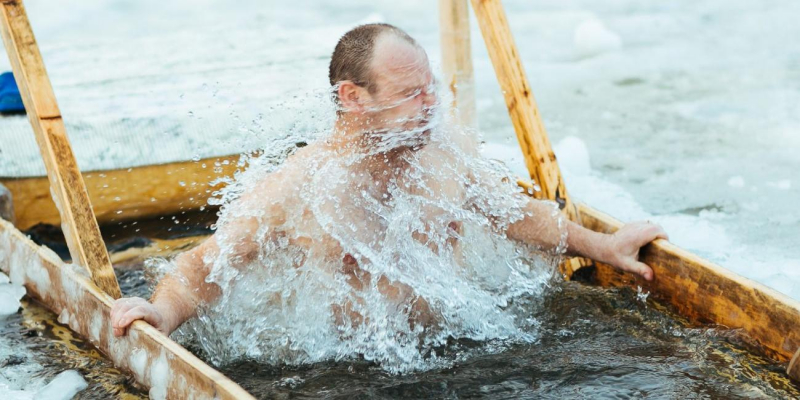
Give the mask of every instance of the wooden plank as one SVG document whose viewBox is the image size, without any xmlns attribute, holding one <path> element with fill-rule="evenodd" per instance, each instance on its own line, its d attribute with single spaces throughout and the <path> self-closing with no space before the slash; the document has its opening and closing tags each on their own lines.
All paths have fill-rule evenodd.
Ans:
<svg viewBox="0 0 800 400">
<path fill-rule="evenodd" d="M 150 389 L 151 398 L 192 399 L 253 399 L 253 397 L 232 381 L 206 364 L 148 324 L 141 321 L 134 322 L 127 336 L 118 338 L 113 335 L 110 318 L 110 311 L 113 300 L 88 279 L 83 269 L 64 264 L 57 255 L 45 247 L 39 247 L 28 239 L 8 222 L 0 220 L 0 269 L 9 274 L 12 282 L 24 284 L 28 294 L 41 302 L 52 311 L 68 320 L 70 329 L 88 339 L 118 367 L 130 372 L 137 381 Z"/>
<path fill-rule="evenodd" d="M 444 82 L 451 93 L 452 97 L 451 109 L 456 112 L 456 119 L 461 125 L 475 129 L 477 128 L 477 116 L 475 102 L 474 81 L 471 48 L 468 0 L 439 0 L 440 26 L 440 32 L 442 55 L 442 70 Z"/>
<path fill-rule="evenodd" d="M 491 60 L 497 76 L 531 179 L 540 187 L 541 191 L 534 194 L 537 198 L 551 199 L 555 201 L 573 217 L 574 210 L 568 195 L 553 151 L 542 121 L 515 44 L 508 23 L 502 4 L 499 0 L 471 0 Z"/>
<path fill-rule="evenodd" d="M 124 169 L 82 173 L 94 212 L 99 223 L 104 224 L 196 210 L 205 205 L 214 191 L 221 189 L 225 185 L 211 186 L 211 182 L 222 177 L 232 176 L 237 169 L 238 155 Z M 10 190 L 15 200 L 15 225 L 20 229 L 25 230 L 39 223 L 60 224 L 61 220 L 57 209 L 51 200 L 48 178 L 37 177 L 35 178 L 0 178 L 0 182 Z"/>
<path fill-rule="evenodd" d="M 88 269 L 94 282 L 101 288 L 115 298 L 122 296 L 89 201 L 88 195 L 65 131 L 55 97 L 23 5 L 19 0 L 3 0 L 0 21 L 4 41 L 21 95 L 47 170 L 54 201 L 62 216 L 62 228 L 73 260 Z"/>
<path fill-rule="evenodd" d="M 654 270 L 654 281 L 648 282 L 631 274 L 621 272 L 607 265 L 594 263 L 593 282 L 605 286 L 621 286 L 640 287 L 661 302 L 672 305 L 680 314 L 696 322 L 717 324 L 733 329 L 741 329 L 763 349 L 764 354 L 778 361 L 788 361 L 800 347 L 800 303 L 768 287 L 738 275 L 664 240 L 658 240 L 642 249 L 640 260 L 649 265 Z M 619 221 L 582 203 L 580 209 L 584 226 L 597 232 L 612 233 L 624 225 Z"/>
<path fill-rule="evenodd" d="M 568 195 L 565 184 L 547 134 L 526 75 L 502 5 L 501 0 L 472 0 L 472 4 L 503 94 L 530 177 L 538 186 L 540 190 L 533 186 L 529 186 L 535 198 L 554 200 L 570 220 L 580 223 L 580 214 Z M 589 263 L 590 261 L 576 257 L 565 260 L 560 269 L 565 278 L 569 279 L 576 270 Z"/>
</svg>

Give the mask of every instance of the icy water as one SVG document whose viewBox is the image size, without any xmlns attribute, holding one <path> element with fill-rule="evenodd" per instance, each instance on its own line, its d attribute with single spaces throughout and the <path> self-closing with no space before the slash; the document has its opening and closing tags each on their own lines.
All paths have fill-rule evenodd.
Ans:
<svg viewBox="0 0 800 400">
<path fill-rule="evenodd" d="M 704 327 L 692 327 L 652 302 L 644 301 L 629 289 L 611 290 L 590 287 L 579 283 L 560 283 L 547 292 L 545 302 L 529 311 L 539 320 L 540 341 L 528 345 L 460 340 L 451 341 L 438 350 L 442 355 L 455 361 L 453 367 L 403 375 L 389 374 L 380 366 L 364 361 L 328 362 L 297 367 L 241 362 L 221 366 L 220 370 L 258 398 L 544 398 L 671 398 L 738 399 L 797 398 L 800 390 L 785 378 L 782 367 L 750 354 L 735 332 Z M 75 369 L 86 377 L 90 386 L 79 393 L 75 399 L 146 398 L 146 393 L 118 372 L 87 343 L 69 334 L 69 329 L 55 322 L 56 317 L 34 302 L 25 302 L 23 312 L 10 318 L 3 329 L 4 341 L 18 349 L 27 349 L 12 355 L 4 354 L 0 360 L 3 375 L 14 373 L 38 381 L 47 381 L 63 369 Z M 122 288 L 126 295 L 148 295 L 140 270 L 131 270 L 121 274 Z M 31 365 L 44 365 L 33 372 Z M 189 347 L 203 358 L 202 351 Z"/>
</svg>

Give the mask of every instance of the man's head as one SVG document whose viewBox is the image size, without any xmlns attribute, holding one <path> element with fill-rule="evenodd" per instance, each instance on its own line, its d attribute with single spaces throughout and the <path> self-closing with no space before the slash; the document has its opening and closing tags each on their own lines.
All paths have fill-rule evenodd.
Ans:
<svg viewBox="0 0 800 400">
<path fill-rule="evenodd" d="M 376 133 L 410 131 L 422 131 L 429 122 L 436 100 L 434 89 L 434 80 L 425 51 L 407 33 L 389 24 L 368 24 L 356 27 L 340 38 L 332 56 L 329 71 L 329 78 L 340 117 L 347 118 L 353 123 L 358 123 L 360 129 Z"/>
</svg>

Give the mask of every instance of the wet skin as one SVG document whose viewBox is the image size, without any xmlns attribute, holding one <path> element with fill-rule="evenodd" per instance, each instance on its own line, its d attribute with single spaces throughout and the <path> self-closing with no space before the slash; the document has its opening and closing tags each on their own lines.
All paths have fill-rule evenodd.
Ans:
<svg viewBox="0 0 800 400">
<path fill-rule="evenodd" d="M 264 238 L 255 238 L 256 232 L 263 232 L 264 224 L 279 226 L 285 216 L 280 205 L 298 201 L 293 195 L 308 166 L 327 157 L 345 157 L 355 152 L 372 155 L 353 167 L 356 176 L 369 177 L 370 190 L 387 194 L 389 182 L 408 178 L 406 157 L 410 153 L 433 166 L 447 161 L 447 156 L 432 146 L 426 146 L 431 132 L 424 128 L 429 121 L 437 101 L 433 76 L 424 50 L 390 34 L 378 37 L 371 65 L 375 90 L 371 91 L 348 81 L 340 82 L 336 88 L 341 107 L 333 133 L 328 139 L 305 147 L 289 158 L 279 170 L 267 177 L 229 207 L 270 207 L 268 219 L 241 218 L 220 226 L 214 235 L 199 246 L 175 258 L 176 273 L 167 276 L 159 282 L 151 299 L 125 298 L 115 301 L 111 311 L 112 325 L 116 336 L 124 335 L 133 321 L 144 320 L 167 335 L 194 315 L 199 304 L 213 302 L 220 294 L 220 287 L 205 281 L 211 266 L 205 261 L 220 256 L 219 237 L 236 244 L 232 253 L 227 253 L 233 267 L 251 262 Z M 668 237 L 662 228 L 648 222 L 630 223 L 611 235 L 593 232 L 567 221 L 567 254 L 588 257 L 640 275 L 649 281 L 653 279 L 653 269 L 638 261 L 639 249 L 653 240 Z M 410 324 L 435 324 L 435 320 L 424 298 L 416 295 L 410 286 L 381 277 L 376 281 L 379 292 L 408 313 Z M 555 247 L 561 239 L 557 219 L 527 217 L 508 225 L 506 233 L 510 239 L 542 247 Z M 354 291 L 362 290 L 364 283 L 373 278 L 360 266 L 353 255 L 343 252 L 338 242 L 330 237 L 316 243 L 302 238 L 291 239 L 296 246 L 317 246 L 338 260 L 339 270 L 330 272 L 343 274 Z M 438 191 L 438 195 L 456 198 L 463 195 L 464 188 L 443 179 L 427 184 Z M 330 306 L 338 322 L 342 324 L 346 315 L 351 322 L 360 323 L 360 316 L 352 313 L 352 304 L 335 304 Z M 527 207 L 532 216 L 550 215 L 552 209 L 549 204 L 528 198 Z M 476 151 L 475 143 L 467 141 L 456 144 L 467 151 Z M 449 224 L 454 231 L 460 230 L 459 220 Z M 481 184 L 481 177 L 474 177 L 475 184 Z M 388 147 L 388 139 L 399 140 Z"/>
</svg>

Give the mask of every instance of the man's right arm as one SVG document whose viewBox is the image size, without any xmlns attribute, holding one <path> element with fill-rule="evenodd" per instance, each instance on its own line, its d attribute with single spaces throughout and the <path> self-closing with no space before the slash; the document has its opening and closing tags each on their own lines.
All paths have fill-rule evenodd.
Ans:
<svg viewBox="0 0 800 400">
<path fill-rule="evenodd" d="M 220 252 L 217 241 L 220 234 L 226 234 L 226 239 L 236 243 L 231 253 L 227 257 L 238 264 L 249 262 L 256 253 L 258 246 L 254 236 L 259 223 L 251 217 L 224 227 L 197 247 L 181 254 L 174 259 L 175 270 L 165 276 L 157 285 L 149 301 L 136 297 L 118 299 L 114 304 L 111 311 L 112 328 L 115 336 L 123 336 L 130 324 L 137 320 L 144 320 L 165 334 L 169 334 L 187 320 L 195 315 L 198 305 L 214 301 L 220 294 L 220 288 L 215 284 L 206 282 L 205 278 L 209 274 L 211 266 L 208 261 L 216 259 Z"/>
</svg>

